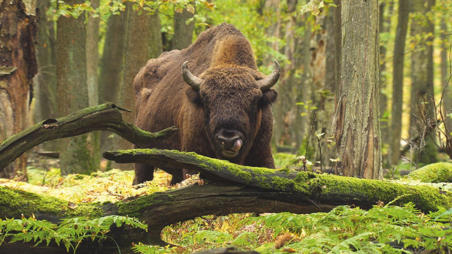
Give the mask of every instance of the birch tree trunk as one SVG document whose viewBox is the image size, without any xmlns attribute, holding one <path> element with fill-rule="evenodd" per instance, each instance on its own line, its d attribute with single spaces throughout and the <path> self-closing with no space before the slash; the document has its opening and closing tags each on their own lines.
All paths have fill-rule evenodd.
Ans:
<svg viewBox="0 0 452 254">
<path fill-rule="evenodd" d="M 378 36 L 378 0 L 363 1 L 357 0 L 342 1 L 341 11 L 342 27 L 342 48 L 341 79 L 338 103 L 336 110 L 336 137 L 337 147 L 341 162 L 341 170 L 343 175 L 367 178 L 382 178 L 381 161 L 379 115 L 379 91 L 378 87 L 379 67 L 378 57 L 379 53 Z"/>
<path fill-rule="evenodd" d="M 37 64 L 35 56 L 35 33 L 36 31 L 35 2 L 16 0 L 0 1 L 0 18 L 1 22 L 0 29 L 0 141 L 4 140 L 8 137 L 26 128 L 29 122 L 29 107 L 31 98 L 32 80 L 37 71 Z M 4 177 L 15 177 L 20 180 L 26 180 L 27 176 L 26 171 L 26 164 L 27 156 L 23 155 L 8 167 L 1 176 Z"/>
</svg>

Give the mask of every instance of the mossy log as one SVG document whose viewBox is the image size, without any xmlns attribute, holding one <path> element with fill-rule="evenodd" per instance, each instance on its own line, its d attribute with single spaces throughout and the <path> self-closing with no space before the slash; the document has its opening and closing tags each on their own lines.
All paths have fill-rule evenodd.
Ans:
<svg viewBox="0 0 452 254">
<path fill-rule="evenodd" d="M 406 178 L 428 183 L 438 183 L 443 182 L 452 183 L 452 163 L 444 162 L 438 162 L 440 163 L 435 163 L 427 165 L 421 168 L 415 170 L 410 173 Z"/>
<path fill-rule="evenodd" d="M 221 215 L 237 212 L 253 212 L 257 213 L 286 211 L 298 213 L 326 212 L 338 205 L 346 204 L 368 208 L 381 202 L 385 203 L 402 204 L 406 202 L 412 202 L 420 209 L 424 211 L 436 210 L 438 206 L 451 207 L 451 193 L 441 193 L 438 189 L 428 186 L 412 186 L 377 180 L 360 179 L 333 175 L 260 168 L 239 165 L 190 153 L 168 150 L 146 149 L 134 149 L 121 151 L 104 153 L 105 157 L 120 162 L 142 162 L 151 163 L 159 167 L 176 169 L 185 168 L 200 171 L 207 183 L 201 186 L 195 185 L 176 190 L 137 197 L 114 203 L 97 203 L 77 204 L 47 196 L 38 195 L 5 187 L 0 187 L 0 218 L 17 218 L 34 214 L 37 218 L 57 222 L 63 218 L 78 216 L 97 217 L 107 215 L 124 215 L 136 217 L 149 224 L 149 233 L 125 228 L 116 230 L 111 235 L 119 245 L 127 249 L 132 241 L 159 244 L 165 244 L 160 238 L 160 232 L 166 225 L 208 214 Z M 115 246 L 111 243 L 88 243 L 82 253 L 111 253 Z M 3 244 L 2 249 L 13 252 L 31 245 Z M 49 253 L 56 253 L 59 247 L 50 245 Z"/>
<path fill-rule="evenodd" d="M 131 149 L 104 153 L 105 158 L 121 163 L 128 163 L 133 162 L 148 163 L 160 168 L 173 170 L 183 168 L 200 171 L 203 178 L 216 180 L 220 179 L 264 190 L 278 191 L 290 194 L 291 198 L 287 202 L 297 204 L 301 202 L 311 203 L 315 206 L 354 205 L 365 209 L 380 202 L 386 203 L 397 200 L 396 204 L 410 202 L 414 203 L 417 208 L 425 212 L 436 210 L 438 206 L 451 207 L 452 197 L 451 193 L 443 193 L 438 189 L 428 186 L 414 186 L 380 180 L 364 179 L 326 174 L 319 174 L 303 171 L 278 170 L 238 165 L 233 163 L 196 154 L 171 150 L 145 149 Z"/>
<path fill-rule="evenodd" d="M 63 218 L 79 216 L 85 216 L 96 217 L 110 215 L 121 215 L 134 216 L 147 223 L 149 227 L 149 232 L 124 228 L 119 230 L 114 230 L 111 236 L 124 249 L 121 253 L 126 253 L 132 242 L 143 242 L 166 245 L 160 238 L 160 233 L 164 226 L 181 221 L 209 214 L 222 215 L 239 212 L 255 212 L 259 213 L 288 211 L 296 213 L 308 213 L 331 210 L 334 206 L 328 205 L 314 205 L 310 202 L 292 202 L 297 199 L 295 194 L 278 191 L 265 190 L 244 186 L 213 183 L 200 186 L 194 185 L 185 188 L 138 197 L 114 203 L 100 203 L 76 204 L 48 196 L 44 196 L 0 186 L 0 218 L 20 218 L 34 215 L 37 219 L 44 219 L 55 223 Z M 81 248 L 79 253 L 114 253 L 115 245 L 111 242 L 107 242 L 100 245 L 91 242 Z M 16 253 L 18 249 L 30 248 L 31 252 L 33 244 L 22 244 L 18 243 L 8 244 L 1 245 L 2 251 L 12 250 L 4 253 Z M 63 248 L 52 245 L 48 247 L 40 246 L 38 253 L 65 253 Z"/>
<path fill-rule="evenodd" d="M 122 109 L 111 103 L 86 108 L 61 118 L 55 119 L 48 119 L 37 124 L 7 139 L 0 144 L 0 171 L 22 154 L 32 148 L 46 141 L 62 138 L 80 135 L 88 132 L 100 130 L 105 130 L 114 132 L 132 143 L 137 145 L 144 144 L 148 144 L 150 140 L 166 137 L 170 134 L 175 132 L 176 128 L 169 128 L 155 133 L 151 133 L 140 129 L 134 125 L 123 121 L 120 110 Z"/>
</svg>

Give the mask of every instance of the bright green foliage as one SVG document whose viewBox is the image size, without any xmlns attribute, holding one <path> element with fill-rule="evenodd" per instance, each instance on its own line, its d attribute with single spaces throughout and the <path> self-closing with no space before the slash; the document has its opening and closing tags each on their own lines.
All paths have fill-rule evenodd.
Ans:
<svg viewBox="0 0 452 254">
<path fill-rule="evenodd" d="M 273 155 L 276 169 L 277 168 L 285 168 L 289 166 L 291 166 L 293 161 L 296 160 L 296 155 L 287 153 L 276 153 L 274 154 Z"/>
<path fill-rule="evenodd" d="M 177 248 L 175 247 L 170 247 L 168 246 L 164 247 L 158 246 L 146 245 L 142 243 L 138 243 L 132 247 L 132 249 L 135 253 L 150 254 L 160 254 L 173 253 L 177 253 Z"/>
<path fill-rule="evenodd" d="M 258 241 L 258 234 L 254 232 L 250 232 L 246 231 L 237 236 L 231 243 L 231 245 L 242 247 L 254 246 L 257 245 Z"/>
<path fill-rule="evenodd" d="M 452 182 L 452 163 L 451 163 L 441 162 L 443 163 L 438 163 L 430 164 L 414 171 L 409 174 L 408 178 L 412 179 L 419 180 L 422 182 L 434 183 L 445 182 Z"/>
<path fill-rule="evenodd" d="M 6 241 L 11 243 L 18 242 L 32 242 L 36 245 L 45 242 L 48 246 L 53 240 L 58 246 L 63 245 L 66 249 L 66 251 L 76 253 L 78 247 L 84 240 L 99 241 L 107 239 L 111 226 L 115 226 L 119 228 L 125 225 L 147 231 L 147 225 L 134 218 L 122 216 L 107 216 L 93 219 L 89 219 L 85 217 L 77 217 L 63 220 L 60 224 L 56 224 L 43 220 L 37 220 L 34 216 L 29 218 L 0 220 L 0 245 Z"/>
<path fill-rule="evenodd" d="M 193 239 L 194 243 L 201 244 L 224 244 L 233 239 L 233 238 L 229 233 L 221 232 L 210 230 L 201 230 L 203 231 L 199 231 L 194 234 Z"/>
<path fill-rule="evenodd" d="M 249 214 L 234 214 L 224 217 L 207 216 L 190 221 L 179 223 L 171 227 L 167 227 L 164 232 L 165 240 L 180 246 L 177 250 L 166 248 L 148 247 L 147 252 L 143 244 L 138 248 L 133 248 L 139 253 L 189 253 L 203 249 L 208 249 L 226 246 L 234 246 L 244 249 L 253 249 L 261 253 L 286 253 L 290 251 L 297 253 L 411 253 L 415 250 L 424 250 L 438 253 L 452 247 L 452 229 L 450 225 L 452 221 L 452 209 L 439 211 L 426 215 L 415 209 L 413 205 L 408 204 L 403 207 L 393 206 L 375 206 L 368 211 L 357 208 L 351 208 L 347 206 L 340 206 L 327 213 L 299 214 L 285 213 L 268 214 L 256 217 Z M 281 235 L 291 235 L 290 240 L 286 241 L 282 248 L 276 249 L 275 244 Z M 151 248 L 155 252 L 150 252 Z"/>
</svg>

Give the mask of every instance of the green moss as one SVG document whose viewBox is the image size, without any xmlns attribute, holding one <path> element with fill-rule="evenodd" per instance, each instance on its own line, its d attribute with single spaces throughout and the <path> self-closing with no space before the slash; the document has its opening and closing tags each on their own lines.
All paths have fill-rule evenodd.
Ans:
<svg viewBox="0 0 452 254">
<path fill-rule="evenodd" d="M 336 199 L 339 194 L 341 199 L 346 200 L 361 199 L 369 201 L 369 205 L 372 205 L 379 201 L 386 203 L 390 202 L 403 195 L 406 195 L 398 200 L 398 204 L 402 204 L 411 201 L 415 203 L 418 208 L 425 211 L 436 210 L 440 207 L 450 207 L 452 204 L 452 193 L 441 195 L 438 189 L 428 186 L 412 186 L 379 180 L 363 179 L 348 177 L 344 177 L 333 175 L 318 175 L 315 182 L 311 178 L 309 185 L 311 191 L 316 191 L 320 192 L 320 199 L 331 200 Z"/>
<path fill-rule="evenodd" d="M 420 180 L 422 182 L 431 183 L 448 182 L 452 182 L 452 163 L 440 162 L 442 163 L 436 163 L 427 165 L 410 173 L 407 178 L 416 180 Z"/>
<path fill-rule="evenodd" d="M 386 181 L 362 179 L 325 174 L 318 174 L 310 172 L 301 172 L 295 173 L 289 170 L 277 170 L 259 167 L 252 167 L 239 165 L 226 161 L 207 157 L 196 154 L 170 150 L 145 149 L 129 150 L 121 153 L 148 156 L 153 159 L 158 159 L 173 160 L 189 167 L 196 168 L 210 172 L 226 179 L 237 182 L 241 182 L 254 187 L 279 191 L 295 192 L 305 196 L 308 198 L 329 204 L 334 203 L 339 201 L 345 204 L 351 204 L 355 203 L 370 207 L 376 204 L 380 201 L 387 203 L 397 199 L 398 204 L 402 204 L 411 201 L 420 209 L 424 211 L 435 210 L 440 206 L 447 207 L 451 206 L 451 193 L 441 194 L 438 189 L 428 186 L 410 186 Z"/>
<path fill-rule="evenodd" d="M 100 208 L 98 208 L 93 204 L 75 205 L 68 202 L 51 197 L 43 196 L 38 195 L 24 191 L 11 189 L 6 187 L 0 186 L 0 217 L 5 218 L 20 217 L 21 215 L 30 216 L 34 214 L 38 217 L 42 214 L 49 216 L 54 216 L 59 218 L 69 216 L 73 216 L 82 215 L 91 217 L 92 216 L 99 216 L 103 213 Z"/>
<path fill-rule="evenodd" d="M 51 214 L 57 215 L 61 213 L 61 210 L 68 207 L 68 203 L 54 198 L 48 197 L 43 197 L 30 193 L 19 190 L 15 190 L 4 187 L 0 187 L 0 217 L 17 217 L 23 214 L 29 216 L 33 213 L 37 214 L 41 212 Z"/>
<path fill-rule="evenodd" d="M 167 194 L 160 195 L 160 193 L 155 193 L 137 198 L 128 202 L 120 202 L 116 203 L 118 210 L 118 215 L 124 215 L 134 217 L 142 217 L 143 213 L 143 209 L 152 205 L 158 205 L 165 202 L 171 201 L 172 197 L 166 193 Z"/>
<path fill-rule="evenodd" d="M 277 168 L 286 168 L 290 166 L 292 166 L 294 160 L 296 160 L 296 156 L 295 154 L 283 153 L 277 153 L 273 154 L 274 161 Z"/>
</svg>

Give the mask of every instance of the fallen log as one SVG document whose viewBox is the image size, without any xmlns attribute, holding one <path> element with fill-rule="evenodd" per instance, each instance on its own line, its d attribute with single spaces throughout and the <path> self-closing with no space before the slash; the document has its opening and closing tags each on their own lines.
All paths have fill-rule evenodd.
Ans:
<svg viewBox="0 0 452 254">
<path fill-rule="evenodd" d="M 175 132 L 177 128 L 171 127 L 155 133 L 148 132 L 141 129 L 132 124 L 123 121 L 120 110 L 122 109 L 111 103 L 86 108 L 61 118 L 55 119 L 48 119 L 37 124 L 7 139 L 0 144 L 0 171 L 25 152 L 38 145 L 46 141 L 80 135 L 88 132 L 100 130 L 112 131 L 134 144 L 139 145 L 148 144 L 150 140 L 166 137 L 170 134 Z"/>
<path fill-rule="evenodd" d="M 64 218 L 80 216 L 98 217 L 108 215 L 125 215 L 139 218 L 149 226 L 149 232 L 121 229 L 113 232 L 112 236 L 119 245 L 127 249 L 133 240 L 156 244 L 167 244 L 160 239 L 160 232 L 167 225 L 205 215 L 222 215 L 241 212 L 253 212 L 258 213 L 287 211 L 297 213 L 326 212 L 338 205 L 360 206 L 365 209 L 382 202 L 397 204 L 412 202 L 423 211 L 436 210 L 439 206 L 450 207 L 452 198 L 450 193 L 441 192 L 437 189 L 429 186 L 412 186 L 385 181 L 352 178 L 333 175 L 268 169 L 237 165 L 232 163 L 195 154 L 168 150 L 146 149 L 134 149 L 104 153 L 105 157 L 120 162 L 142 162 L 151 163 L 159 167 L 177 170 L 183 168 L 199 170 L 208 183 L 200 186 L 195 185 L 180 189 L 132 198 L 114 203 L 97 203 L 77 204 L 47 196 L 38 195 L 5 187 L 0 187 L 0 217 L 16 218 L 33 215 L 37 218 L 57 222 Z M 86 247 L 100 253 L 107 253 L 115 247 L 105 243 L 96 248 L 97 244 Z M 2 247 L 10 247 L 11 253 L 18 249 L 18 243 Z M 26 244 L 20 247 L 30 246 Z"/>
<path fill-rule="evenodd" d="M 325 205 L 314 205 L 309 202 L 288 202 L 296 197 L 286 192 L 264 190 L 243 186 L 218 184 L 208 184 L 201 186 L 195 185 L 172 191 L 162 192 L 130 199 L 115 203 L 100 203 L 74 204 L 70 202 L 52 197 L 44 196 L 0 186 L 0 218 L 17 218 L 34 216 L 38 219 L 44 219 L 56 223 L 64 218 L 82 216 L 97 217 L 109 215 L 124 215 L 136 217 L 148 224 L 149 232 L 134 230 L 123 229 L 115 231 L 111 236 L 118 244 L 126 250 L 131 247 L 131 242 L 145 242 L 154 244 L 167 245 L 160 238 L 160 232 L 166 226 L 181 221 L 209 214 L 218 215 L 226 215 L 231 213 L 248 212 L 255 212 L 259 213 L 288 211 L 296 213 L 308 213 L 331 210 L 335 206 Z M 94 253 L 109 253 L 116 246 L 103 245 L 99 249 L 91 244 L 88 249 L 92 249 Z M 12 253 L 19 248 L 30 248 L 34 245 L 15 243 L 2 245 L 2 249 L 9 247 Z M 49 251 L 59 247 L 51 245 Z M 46 247 L 41 246 L 40 250 Z"/>
<path fill-rule="evenodd" d="M 303 171 L 278 170 L 238 165 L 230 162 L 203 156 L 193 153 L 189 153 L 172 150 L 146 149 L 131 149 L 104 153 L 105 158 L 121 163 L 130 163 L 135 162 L 148 163 L 160 168 L 175 170 L 183 168 L 199 171 L 204 178 L 216 180 L 221 179 L 240 184 L 265 190 L 279 191 L 291 194 L 291 199 L 287 201 L 292 203 L 305 202 L 310 202 L 314 205 L 354 205 L 366 209 L 380 202 L 387 203 L 397 199 L 399 203 L 413 202 L 418 209 L 425 212 L 436 210 L 438 206 L 450 207 L 452 203 L 452 195 L 448 193 L 443 193 L 438 189 L 428 186 L 415 186 L 391 182 L 382 180 L 364 179 L 326 174 L 320 174 Z"/>
</svg>

